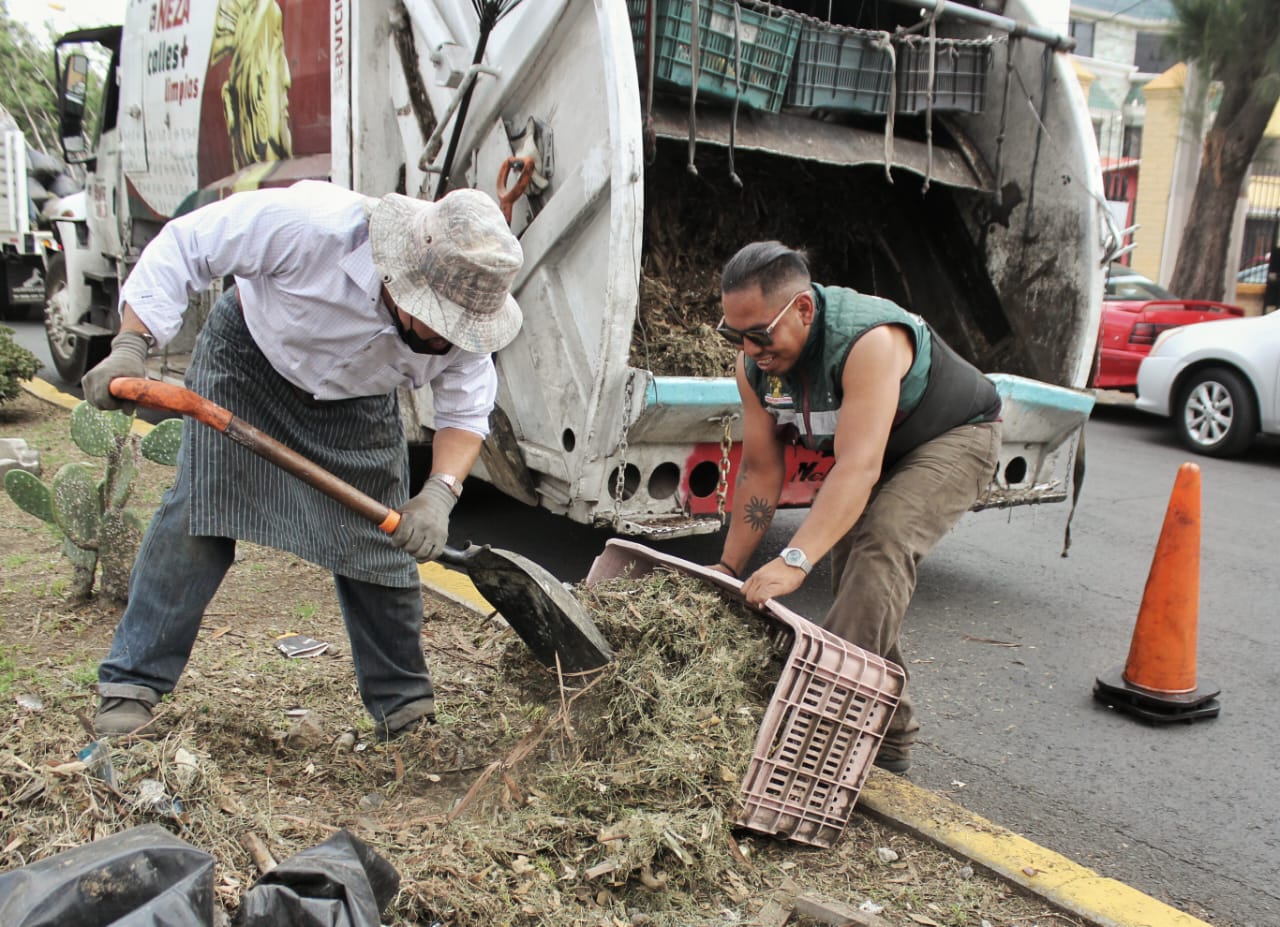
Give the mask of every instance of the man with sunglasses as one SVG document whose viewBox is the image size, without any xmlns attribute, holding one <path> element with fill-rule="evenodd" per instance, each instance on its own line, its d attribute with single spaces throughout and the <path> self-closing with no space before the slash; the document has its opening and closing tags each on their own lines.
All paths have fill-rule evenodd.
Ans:
<svg viewBox="0 0 1280 927">
<path fill-rule="evenodd" d="M 805 254 L 773 240 L 746 245 L 723 268 L 721 337 L 743 349 L 737 360 L 737 380 L 744 410 L 742 466 L 735 483 L 733 514 L 717 568 L 733 576 L 742 576 L 774 515 L 783 488 L 785 446 L 796 443 L 835 459 L 803 523 L 780 554 L 745 577 L 743 592 L 752 605 L 799 589 L 817 560 L 831 551 L 835 602 L 820 623 L 830 632 L 905 667 L 897 637 L 916 583 L 916 565 L 972 505 L 995 473 L 1000 445 L 1000 400 L 993 383 L 950 349 L 922 319 L 891 302 L 845 288 L 812 283 Z M 875 763 L 894 772 L 906 772 L 919 726 L 905 691 Z"/>
</svg>

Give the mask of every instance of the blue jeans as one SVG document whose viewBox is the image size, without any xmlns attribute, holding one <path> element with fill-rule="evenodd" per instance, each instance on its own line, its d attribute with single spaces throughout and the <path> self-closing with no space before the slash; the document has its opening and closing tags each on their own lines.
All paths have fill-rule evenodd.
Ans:
<svg viewBox="0 0 1280 927">
<path fill-rule="evenodd" d="M 141 545 L 131 576 L 129 602 L 114 635 L 110 652 L 99 668 L 99 694 L 104 698 L 132 698 L 153 705 L 174 689 L 193 649 L 205 610 L 234 559 L 236 541 L 232 538 L 192 536 L 188 531 L 190 486 L 183 461 L 179 459 L 175 484 L 166 492 Z M 425 715 L 434 714 L 433 687 L 420 639 L 423 608 L 421 586 L 399 588 L 379 585 L 332 574 L 350 643 L 358 687 L 365 707 L 384 732 L 392 732 Z"/>
</svg>

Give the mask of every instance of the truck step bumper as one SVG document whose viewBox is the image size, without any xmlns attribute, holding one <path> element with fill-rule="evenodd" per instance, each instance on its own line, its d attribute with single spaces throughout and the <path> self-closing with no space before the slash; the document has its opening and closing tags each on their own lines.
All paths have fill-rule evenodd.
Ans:
<svg viewBox="0 0 1280 927">
<path fill-rule="evenodd" d="M 1003 442 L 997 471 L 991 485 L 974 506 L 974 510 L 1065 500 L 1069 494 L 1076 449 L 1080 432 L 1094 405 L 1094 397 L 1089 393 L 1056 386 L 1032 379 L 1004 374 L 989 374 L 1002 399 Z"/>
</svg>

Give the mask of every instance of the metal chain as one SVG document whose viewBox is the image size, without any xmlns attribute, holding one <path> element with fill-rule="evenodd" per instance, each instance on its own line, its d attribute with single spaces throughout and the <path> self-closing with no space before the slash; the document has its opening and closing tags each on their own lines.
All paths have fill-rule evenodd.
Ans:
<svg viewBox="0 0 1280 927">
<path fill-rule="evenodd" d="M 717 511 L 722 527 L 726 521 L 726 515 L 725 511 L 727 494 L 728 478 L 730 470 L 730 454 L 733 444 L 731 430 L 731 424 L 737 418 L 736 414 L 722 416 L 721 456 L 719 466 L 719 479 L 716 490 Z"/>
<path fill-rule="evenodd" d="M 634 377 L 628 376 L 624 391 L 622 421 L 618 447 L 618 474 L 614 489 L 615 507 L 615 520 L 620 520 L 622 516 L 622 510 L 625 494 L 629 423 L 632 412 L 632 407 L 634 384 Z"/>
</svg>

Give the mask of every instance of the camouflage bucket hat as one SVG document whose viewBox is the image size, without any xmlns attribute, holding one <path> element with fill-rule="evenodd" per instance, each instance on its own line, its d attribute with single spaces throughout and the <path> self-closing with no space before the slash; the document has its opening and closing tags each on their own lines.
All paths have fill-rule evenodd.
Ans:
<svg viewBox="0 0 1280 927">
<path fill-rule="evenodd" d="M 520 244 L 511 232 L 495 201 L 476 189 L 457 189 L 434 203 L 393 193 L 380 198 L 368 219 L 373 259 L 389 294 L 401 308 L 456 346 L 477 353 L 492 353 L 512 342 L 522 323 L 522 312 L 509 291 L 524 260 Z"/>
</svg>

